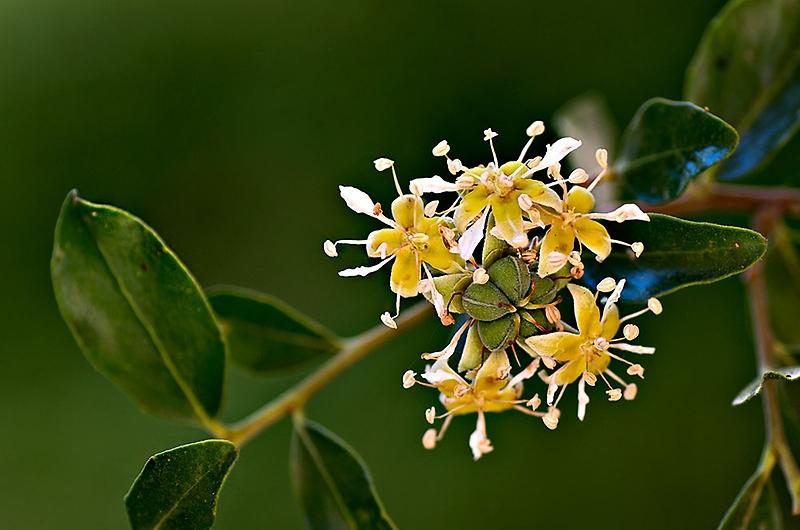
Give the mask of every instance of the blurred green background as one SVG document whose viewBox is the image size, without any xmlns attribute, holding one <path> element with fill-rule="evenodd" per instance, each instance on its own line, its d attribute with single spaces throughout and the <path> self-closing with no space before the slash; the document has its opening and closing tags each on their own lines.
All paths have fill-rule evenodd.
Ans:
<svg viewBox="0 0 800 530">
<path fill-rule="evenodd" d="M 605 93 L 615 117 L 624 125 L 641 102 L 652 96 L 680 97 L 684 69 L 705 27 L 723 1 L 511 2 L 244 1 L 212 2 L 3 1 L 0 5 L 0 176 L 5 201 L 0 211 L 3 231 L 1 320 L 3 363 L 0 385 L 0 527 L 11 529 L 114 529 L 127 527 L 122 498 L 149 454 L 204 437 L 201 432 L 146 417 L 85 362 L 60 318 L 52 294 L 48 268 L 54 222 L 63 197 L 74 186 L 88 199 L 118 205 L 139 215 L 158 230 L 204 285 L 233 283 L 275 293 L 344 335 L 375 325 L 378 315 L 393 303 L 383 275 L 362 279 L 337 278 L 337 269 L 364 263 L 359 251 L 345 251 L 336 262 L 322 255 L 323 238 L 364 236 L 375 224 L 346 210 L 335 185 L 349 182 L 387 204 L 395 193 L 387 175 L 374 172 L 371 161 L 380 155 L 395 158 L 402 180 L 445 170 L 429 151 L 443 137 L 464 162 L 487 159 L 482 129 L 495 128 L 501 154 L 516 155 L 531 120 L 548 119 L 562 102 L 589 89 Z M 458 420 L 435 452 L 421 448 L 425 409 L 435 397 L 425 389 L 402 390 L 399 377 L 408 368 L 420 369 L 419 352 L 445 344 L 445 333 L 432 323 L 387 346 L 334 382 L 310 404 L 308 414 L 348 440 L 367 459 L 387 508 L 401 528 L 707 529 L 714 527 L 757 462 L 763 439 L 758 403 L 733 410 L 729 401 L 755 373 L 746 305 L 738 279 L 669 295 L 662 318 L 642 320 L 642 343 L 657 346 L 636 402 L 609 404 L 596 392 L 585 422 L 576 421 L 572 395 L 557 433 L 548 431 L 538 420 L 511 414 L 488 417 L 495 453 L 473 464 L 467 442 L 473 419 Z M 288 422 L 283 422 L 246 447 L 222 495 L 217 529 L 298 529 L 303 525 L 288 484 Z M 233 373 L 225 417 L 236 420 L 297 378 L 260 381 Z M 772 167 L 787 167 L 797 141 Z"/>
</svg>

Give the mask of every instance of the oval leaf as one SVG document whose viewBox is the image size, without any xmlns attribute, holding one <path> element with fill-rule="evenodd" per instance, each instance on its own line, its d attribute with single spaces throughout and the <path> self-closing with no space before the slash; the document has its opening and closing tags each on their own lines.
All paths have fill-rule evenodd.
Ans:
<svg viewBox="0 0 800 530">
<path fill-rule="evenodd" d="M 209 300 L 217 316 L 227 341 L 233 362 L 254 373 L 267 375 L 302 366 L 316 359 L 330 355 L 340 349 L 339 339 L 331 332 L 278 299 L 268 295 L 245 289 L 230 287 L 217 287 L 208 290 Z"/>
<path fill-rule="evenodd" d="M 734 406 L 740 405 L 754 398 L 761 392 L 764 382 L 768 379 L 780 379 L 788 381 L 793 381 L 800 378 L 800 366 L 787 367 L 765 371 L 758 377 L 740 392 L 732 402 Z"/>
<path fill-rule="evenodd" d="M 780 506 L 772 483 L 769 479 L 769 472 L 759 469 L 746 483 L 719 525 L 718 530 L 782 530 L 784 526 Z"/>
<path fill-rule="evenodd" d="M 740 0 L 729 3 L 710 24 L 687 70 L 685 93 L 686 98 L 698 104 L 706 106 L 737 128 L 741 135 L 741 142 L 736 152 L 721 165 L 716 177 L 722 180 L 731 180 L 745 175 L 756 169 L 789 140 L 800 124 L 800 0 Z"/>
<path fill-rule="evenodd" d="M 84 201 L 73 192 L 67 196 L 57 224 L 51 268 L 54 290 L 62 315 L 86 357 L 96 368 L 136 401 L 147 412 L 167 418 L 196 420 L 208 425 L 220 410 L 225 372 L 225 347 L 205 295 L 185 267 L 152 229 L 130 214 L 116 208 Z"/>
<path fill-rule="evenodd" d="M 387 530 L 396 528 L 385 512 L 365 465 L 359 456 L 342 440 L 319 425 L 303 420 L 296 420 L 291 446 L 290 468 L 294 490 L 300 501 L 308 527 L 313 530 L 347 529 L 352 530 Z"/>
<path fill-rule="evenodd" d="M 620 298 L 629 301 L 644 301 L 651 297 L 667 294 L 690 285 L 710 283 L 743 272 L 762 256 L 766 249 L 766 240 L 759 233 L 746 229 L 701 222 L 692 222 L 661 214 L 650 214 L 650 222 L 628 222 L 608 227 L 612 238 L 628 242 L 644 242 L 644 251 L 638 259 L 627 247 L 616 246 L 610 256 L 600 265 L 588 259 L 585 264 L 585 281 L 594 287 L 603 277 L 625 278 L 627 282 Z"/>
<path fill-rule="evenodd" d="M 623 136 L 620 154 L 613 171 L 620 177 L 623 183 L 638 199 L 653 203 L 667 202 L 679 196 L 685 189 L 691 179 L 729 155 L 738 142 L 738 135 L 732 127 L 716 116 L 691 103 L 654 98 L 642 105 L 634 116 Z"/>
<path fill-rule="evenodd" d="M 132 530 L 199 530 L 211 528 L 216 516 L 218 495 L 230 470 L 236 461 L 238 453 L 234 444 L 224 440 L 208 440 L 177 447 L 150 457 L 124 499 Z"/>
</svg>

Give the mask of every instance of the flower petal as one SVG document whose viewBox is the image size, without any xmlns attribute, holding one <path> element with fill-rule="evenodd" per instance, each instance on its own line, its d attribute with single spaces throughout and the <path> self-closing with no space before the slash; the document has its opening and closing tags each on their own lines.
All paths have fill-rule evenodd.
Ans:
<svg viewBox="0 0 800 530">
<path fill-rule="evenodd" d="M 542 241 L 539 254 L 540 256 L 537 274 L 543 278 L 556 272 L 561 266 L 552 264 L 547 258 L 552 252 L 558 252 L 566 256 L 573 250 L 574 246 L 575 233 L 572 228 L 559 221 L 554 218 L 551 226 L 545 235 Z"/>
<path fill-rule="evenodd" d="M 581 335 L 585 337 L 592 337 L 597 335 L 600 331 L 600 311 L 596 303 L 593 293 L 586 288 L 575 284 L 569 283 L 567 287 L 573 299 L 574 312 L 577 325 Z"/>
<path fill-rule="evenodd" d="M 466 230 L 458 241 L 459 254 L 463 260 L 469 259 L 473 254 L 478 245 L 484 236 L 485 226 L 489 210 L 487 207 L 478 219 L 470 228 Z"/>
<path fill-rule="evenodd" d="M 421 195 L 425 193 L 441 193 L 459 191 L 459 187 L 454 183 L 447 182 L 439 176 L 436 175 L 432 177 L 412 179 L 409 185 L 412 192 L 416 195 Z"/>
<path fill-rule="evenodd" d="M 519 191 L 528 195 L 534 203 L 553 209 L 557 212 L 561 212 L 563 207 L 561 198 L 554 190 L 548 187 L 542 182 L 538 180 L 529 178 L 517 179 L 516 187 Z"/>
<path fill-rule="evenodd" d="M 478 186 L 464 195 L 463 199 L 454 214 L 454 218 L 457 231 L 464 232 L 467 227 L 484 209 L 488 203 L 489 191 L 483 184 Z"/>
<path fill-rule="evenodd" d="M 580 377 L 585 368 L 585 358 L 579 358 L 570 361 L 562 366 L 555 372 L 551 375 L 550 383 L 560 386 L 572 383 Z"/>
<path fill-rule="evenodd" d="M 481 366 L 476 374 L 474 382 L 474 393 L 483 392 L 488 397 L 499 392 L 506 386 L 510 374 L 511 366 L 506 351 L 503 350 L 491 353 Z"/>
<path fill-rule="evenodd" d="M 402 297 L 412 297 L 418 294 L 418 286 L 421 276 L 417 252 L 412 247 L 402 247 L 396 254 L 396 260 L 392 268 L 390 284 L 392 291 L 398 294 Z"/>
<path fill-rule="evenodd" d="M 581 146 L 582 142 L 570 137 L 563 137 L 547 147 L 546 153 L 539 163 L 530 170 L 531 173 L 545 169 L 559 162 L 563 159 L 570 153 Z"/>
<path fill-rule="evenodd" d="M 620 319 L 619 310 L 616 304 L 612 303 L 606 305 L 601 323 L 602 330 L 600 335 L 610 341 L 615 337 L 620 325 Z"/>
<path fill-rule="evenodd" d="M 374 216 L 374 209 L 375 203 L 366 193 L 354 187 L 348 186 L 339 186 L 340 194 L 349 208 L 358 213 Z"/>
<path fill-rule="evenodd" d="M 339 271 L 338 275 L 342 277 L 346 277 L 365 276 L 380 269 L 394 258 L 394 256 L 390 256 L 377 264 L 372 266 L 363 266 L 345 270 Z"/>
<path fill-rule="evenodd" d="M 404 231 L 392 228 L 386 228 L 373 231 L 369 235 L 367 241 L 367 252 L 370 257 L 385 257 L 395 253 L 406 243 Z"/>
<path fill-rule="evenodd" d="M 611 253 L 611 244 L 610 237 L 604 226 L 597 222 L 584 217 L 579 219 L 575 222 L 575 230 L 577 237 L 581 243 L 592 251 L 597 257 L 598 261 L 604 260 Z"/>
<path fill-rule="evenodd" d="M 498 195 L 492 195 L 489 200 L 495 221 L 495 228 L 500 237 L 510 245 L 516 248 L 525 248 L 528 244 L 528 238 L 523 228 L 523 213 L 517 201 L 518 193 L 512 193 L 503 198 Z"/>
<path fill-rule="evenodd" d="M 570 360 L 580 355 L 579 348 L 584 339 L 579 335 L 566 332 L 554 332 L 539 335 L 535 335 L 525 339 L 525 344 L 531 348 L 541 356 L 552 357 L 557 360 L 562 361 Z"/>
</svg>

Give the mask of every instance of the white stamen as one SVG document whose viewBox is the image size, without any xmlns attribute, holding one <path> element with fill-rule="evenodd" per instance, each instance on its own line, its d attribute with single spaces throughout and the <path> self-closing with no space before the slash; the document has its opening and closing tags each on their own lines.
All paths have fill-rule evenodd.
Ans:
<svg viewBox="0 0 800 530">
<path fill-rule="evenodd" d="M 627 385 L 626 386 L 623 395 L 625 400 L 629 401 L 634 400 L 637 394 L 638 388 L 636 384 L 632 383 Z"/>
<path fill-rule="evenodd" d="M 530 196 L 524 193 L 520 194 L 517 200 L 519 206 L 522 210 L 526 212 L 532 209 L 534 204 Z"/>
<path fill-rule="evenodd" d="M 627 370 L 626 369 L 627 374 L 633 376 L 635 375 L 641 377 L 639 378 L 644 378 L 644 368 L 642 365 L 638 364 L 634 364 L 630 366 L 629 366 Z"/>
<path fill-rule="evenodd" d="M 611 343 L 610 348 L 626 351 L 633 353 L 647 355 L 655 353 L 655 348 L 651 347 L 641 346 L 624 343 Z"/>
<path fill-rule="evenodd" d="M 459 172 L 463 170 L 464 168 L 460 159 L 448 159 L 447 162 L 448 171 L 453 175 L 455 175 Z"/>
<path fill-rule="evenodd" d="M 635 242 L 631 244 L 631 249 L 634 253 L 634 254 L 637 258 L 640 257 L 644 250 L 644 246 L 642 242 Z"/>
<path fill-rule="evenodd" d="M 337 257 L 338 253 L 336 249 L 336 245 L 330 240 L 326 240 L 323 245 L 323 248 L 326 255 L 330 257 Z"/>
<path fill-rule="evenodd" d="M 566 157 L 570 153 L 581 146 L 581 141 L 568 137 L 560 139 L 548 146 L 545 155 L 523 175 L 523 177 L 538 171 L 548 168 Z"/>
<path fill-rule="evenodd" d="M 526 135 L 532 138 L 534 138 L 544 133 L 545 129 L 545 126 L 543 122 L 539 120 L 532 123 L 526 130 Z"/>
<path fill-rule="evenodd" d="M 436 414 L 435 407 L 431 407 L 427 409 L 426 408 L 425 415 L 426 420 L 429 424 L 433 424 L 436 418 Z"/>
<path fill-rule="evenodd" d="M 622 397 L 622 391 L 617 388 L 613 388 L 605 392 L 608 396 L 608 400 L 614 402 L 620 400 Z"/>
<path fill-rule="evenodd" d="M 640 332 L 639 327 L 634 324 L 626 324 L 623 328 L 623 335 L 626 340 L 633 340 L 637 338 Z"/>
<path fill-rule="evenodd" d="M 394 319 L 389 312 L 383 312 L 380 317 L 381 322 L 387 327 L 393 329 L 397 329 L 397 324 Z"/>
<path fill-rule="evenodd" d="M 610 212 L 606 213 L 593 213 L 587 214 L 588 218 L 612 221 L 619 223 L 632 220 L 645 221 L 649 221 L 650 220 L 649 216 L 645 213 L 635 204 L 625 204 Z"/>
<path fill-rule="evenodd" d="M 426 430 L 422 438 L 422 444 L 425 449 L 430 450 L 434 449 L 436 445 L 437 441 L 437 434 L 436 429 L 432 428 Z"/>
<path fill-rule="evenodd" d="M 416 383 L 416 378 L 417 373 L 412 370 L 407 370 L 403 375 L 402 380 L 403 388 L 406 389 L 413 387 Z"/>
<path fill-rule="evenodd" d="M 608 153 L 606 149 L 600 148 L 596 150 L 595 157 L 598 164 L 602 169 L 606 169 L 608 166 Z"/>
<path fill-rule="evenodd" d="M 450 150 L 450 146 L 446 140 L 442 140 L 432 149 L 432 154 L 437 157 L 442 157 L 448 154 Z"/>
<path fill-rule="evenodd" d="M 614 291 L 617 285 L 617 283 L 614 279 L 610 277 L 606 277 L 598 283 L 597 287 L 597 291 L 605 293 Z"/>
<path fill-rule="evenodd" d="M 472 451 L 474 459 L 477 460 L 483 455 L 491 452 L 493 448 L 490 441 L 487 436 L 484 411 L 479 410 L 475 430 L 471 435 L 469 439 L 469 445 Z"/>
<path fill-rule="evenodd" d="M 374 165 L 376 170 L 381 172 L 392 167 L 394 165 L 394 161 L 390 159 L 382 157 L 374 160 Z"/>
<path fill-rule="evenodd" d="M 593 387 L 594 387 L 597 381 L 597 378 L 595 374 L 591 372 L 587 371 L 585 371 L 582 375 L 582 379 L 589 385 Z"/>
<path fill-rule="evenodd" d="M 534 412 L 541 404 L 541 400 L 537 392 L 531 399 L 526 402 L 526 406 L 530 407 Z"/>
<path fill-rule="evenodd" d="M 577 168 L 571 172 L 567 179 L 569 183 L 574 184 L 582 184 L 588 181 L 589 177 L 588 173 L 584 169 L 580 168 Z"/>
<path fill-rule="evenodd" d="M 655 298 L 650 298 L 647 302 L 648 308 L 653 314 L 658 315 L 662 313 L 663 309 L 661 302 Z"/>
<path fill-rule="evenodd" d="M 439 205 L 439 201 L 437 199 L 426 204 L 424 208 L 424 213 L 426 217 L 431 217 L 435 216 L 437 210 Z"/>
<path fill-rule="evenodd" d="M 499 135 L 490 128 L 489 128 L 484 131 L 484 141 L 489 141 L 495 167 L 499 167 L 499 164 L 496 152 L 493 143 L 493 139 Z"/>
<path fill-rule="evenodd" d="M 481 267 L 477 269 L 473 272 L 473 282 L 479 284 L 486 284 L 490 279 L 488 274 L 485 269 Z"/>
<path fill-rule="evenodd" d="M 563 267 L 568 261 L 568 256 L 560 252 L 554 251 L 547 254 L 547 261 L 549 265 L 556 269 Z"/>
<path fill-rule="evenodd" d="M 541 418 L 546 427 L 551 430 L 555 430 L 557 428 L 559 421 L 560 412 L 557 408 L 552 408 Z"/>
</svg>

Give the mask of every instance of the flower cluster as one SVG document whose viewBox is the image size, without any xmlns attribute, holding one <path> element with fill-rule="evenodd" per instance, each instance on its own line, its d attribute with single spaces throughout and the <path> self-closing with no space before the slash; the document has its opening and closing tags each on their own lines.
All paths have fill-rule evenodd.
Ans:
<svg viewBox="0 0 800 530">
<path fill-rule="evenodd" d="M 402 299 L 422 294 L 433 304 L 443 325 L 459 324 L 449 344 L 441 351 L 421 355 L 432 362 L 421 375 L 409 369 L 403 376 L 404 388 L 420 385 L 437 389 L 443 413 L 431 406 L 424 415 L 431 425 L 443 419 L 440 429 L 430 427 L 423 436 L 423 446 L 431 450 L 443 436 L 454 415 L 477 414 L 477 423 L 468 443 L 476 460 L 493 449 L 486 427 L 486 413 L 512 409 L 541 419 L 549 429 L 557 428 L 560 416 L 559 404 L 568 385 L 577 382 L 579 420 L 584 419 L 589 398 L 585 386 L 605 385 L 609 401 L 634 400 L 638 387 L 617 372 L 623 367 L 627 376 L 644 378 L 643 366 L 625 357 L 653 354 L 655 349 L 631 344 L 640 331 L 630 320 L 646 312 L 661 313 L 660 301 L 651 298 L 644 309 L 621 318 L 617 304 L 625 285 L 625 279 L 604 278 L 594 292 L 575 282 L 583 278 L 585 249 L 600 263 L 610 255 L 613 244 L 624 246 L 637 258 L 645 251 L 642 243 L 613 240 L 602 222 L 649 221 L 648 216 L 635 204 L 625 204 L 607 213 L 595 212 L 594 189 L 610 172 L 606 150 L 598 149 L 595 156 L 599 169 L 593 179 L 583 167 L 563 176 L 560 163 L 582 143 L 574 138 L 561 138 L 547 146 L 543 156 L 526 157 L 536 137 L 544 133 L 544 124 L 537 120 L 526 129 L 528 140 L 516 160 L 500 163 L 493 143 L 498 134 L 488 128 L 483 134 L 493 157 L 487 164 L 469 167 L 450 155 L 450 146 L 445 140 L 433 147 L 433 155 L 444 158 L 452 180 L 436 176 L 410 180 L 409 193 L 403 193 L 392 159 L 375 159 L 377 171 L 391 170 L 398 196 L 391 204 L 391 218 L 384 214 L 383 207 L 357 188 L 340 186 L 341 196 L 352 210 L 373 217 L 386 225 L 363 240 L 325 241 L 324 251 L 335 258 L 338 244 L 364 245 L 368 256 L 381 259 L 377 264 L 342 270 L 339 276 L 364 276 L 392 262 L 390 288 L 396 295 L 396 313 L 382 313 L 381 322 L 394 329 Z M 536 394 L 525 396 L 524 383 L 535 376 L 547 385 L 544 401 Z M 575 326 L 564 321 L 559 308 L 567 293 L 572 301 Z M 423 195 L 455 193 L 455 201 L 441 209 L 439 200 L 423 202 Z"/>
</svg>

